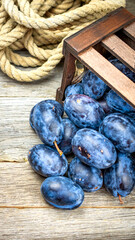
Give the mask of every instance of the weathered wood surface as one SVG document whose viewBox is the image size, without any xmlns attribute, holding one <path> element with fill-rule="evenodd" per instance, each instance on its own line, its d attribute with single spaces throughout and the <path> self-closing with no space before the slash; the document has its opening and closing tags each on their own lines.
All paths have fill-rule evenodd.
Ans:
<svg viewBox="0 0 135 240">
<path fill-rule="evenodd" d="M 21 83 L 21 84 L 10 79 L 0 71 L 0 115 L 1 116 L 0 121 L 0 161 L 13 161 L 20 162 L 24 161 L 27 157 L 28 150 L 34 145 L 40 143 L 39 139 L 34 132 L 30 127 L 29 122 L 29 117 L 31 108 L 38 102 L 46 98 L 55 98 L 56 90 L 60 85 L 62 73 L 62 66 L 58 66 L 51 74 L 51 75 L 47 80 L 40 83 L 28 84 Z"/>
<path fill-rule="evenodd" d="M 125 75 L 112 64 L 103 56 L 97 51 L 92 47 L 90 48 L 84 52 L 79 54 L 78 57 L 83 64 L 91 70 L 105 82 L 115 91 L 121 96 L 130 104 L 134 107 L 135 107 L 135 84 Z"/>
<path fill-rule="evenodd" d="M 62 105 L 62 103 L 64 96 L 64 92 L 67 86 L 71 84 L 73 78 L 75 73 L 75 62 L 76 58 L 69 52 L 67 50 L 66 54 L 67 54 L 64 62 L 63 71 L 62 82 L 61 87 L 57 89 L 56 100 L 60 102 Z"/>
<path fill-rule="evenodd" d="M 38 207 L 53 208 L 46 203 L 45 203 L 41 195 L 40 190 L 41 183 L 44 181 L 44 178 L 35 173 L 30 166 L 28 162 L 22 163 L 8 163 L 4 162 L 6 163 L 1 163 L 0 168 L 1 175 L 0 178 L 0 188 L 2 193 L 0 196 L 0 207 L 5 206 L 12 207 L 10 206 L 23 207 Z M 121 205 L 118 199 L 113 197 L 103 188 L 102 189 L 94 193 L 85 193 L 85 199 L 81 208 L 111 208 L 135 208 L 135 192 L 131 192 L 133 193 L 124 199 L 124 205 Z M 13 176 L 11 179 L 11 175 Z"/>
<path fill-rule="evenodd" d="M 131 195 L 124 198 L 124 205 L 120 205 L 118 199 L 111 196 L 103 189 L 95 193 L 85 194 L 85 199 L 83 204 L 80 208 L 73 211 L 67 211 L 57 210 L 45 203 L 40 193 L 40 187 L 41 183 L 44 179 L 33 172 L 26 159 L 28 150 L 35 144 L 40 143 L 39 139 L 31 129 L 28 122 L 30 110 L 34 104 L 46 98 L 55 98 L 56 89 L 60 86 L 62 74 L 63 64 L 60 64 L 51 74 L 46 80 L 30 84 L 19 83 L 10 79 L 0 71 L 0 240 L 58 240 L 65 239 L 69 240 L 110 239 L 112 240 L 116 239 L 135 240 L 135 190 Z M 129 10 L 135 14 L 135 4 L 134 0 L 130 0 L 127 4 Z"/>
<path fill-rule="evenodd" d="M 128 36 L 134 41 L 135 41 L 135 22 L 132 23 L 123 29 L 123 32 Z"/>
<path fill-rule="evenodd" d="M 120 8 L 110 13 L 106 16 L 93 23 L 68 38 L 64 41 L 64 48 L 68 47 L 69 48 L 71 53 L 76 56 L 85 50 L 86 50 L 91 46 L 93 46 L 98 43 L 104 38 L 118 31 L 122 28 L 133 22 L 135 18 L 133 14 L 132 14 L 124 8 Z M 63 52 L 65 53 L 65 51 L 63 48 Z"/>
<path fill-rule="evenodd" d="M 135 209 L 84 209 L 80 208 L 71 212 L 72 211 L 64 211 L 60 210 L 36 208 L 32 209 L 28 208 L 29 209 L 3 208 L 0 213 L 0 218 L 2 221 L 2 225 L 1 229 L 2 235 L 1 240 L 5 239 L 8 240 L 40 240 L 66 240 L 70 240 L 103 239 L 112 240 L 117 239 L 128 240 L 135 239 L 135 225 L 133 225 L 134 221 Z"/>
<path fill-rule="evenodd" d="M 127 0 L 126 2 L 126 6 L 127 10 L 131 12 L 131 13 L 135 15 L 135 1 L 133 0 Z"/>
<path fill-rule="evenodd" d="M 57 92 L 57 100 L 62 102 L 65 89 L 66 85 L 70 85 L 70 81 L 73 79 L 74 67 L 75 58 L 81 62 L 84 66 L 92 71 L 106 83 L 123 98 L 130 104 L 135 108 L 135 94 L 134 96 L 135 88 L 135 84 L 131 80 L 115 67 L 107 60 L 105 55 L 98 52 L 97 47 L 97 43 L 101 44 L 104 48 L 121 61 L 128 67 L 133 71 L 135 71 L 135 52 L 133 48 L 128 45 L 121 39 L 116 35 L 120 32 L 125 31 L 127 36 L 132 36 L 132 43 L 135 30 L 135 26 L 133 23 L 135 20 L 135 16 L 128 11 L 124 8 L 118 8 L 118 9 L 110 13 L 104 17 L 93 23 L 64 40 L 63 51 L 65 58 L 63 75 L 61 87 Z"/>
<path fill-rule="evenodd" d="M 109 37 L 103 40 L 102 41 L 102 45 L 113 55 L 117 58 L 119 57 L 120 60 L 124 62 L 125 65 L 128 65 L 126 66 L 132 70 L 130 71 L 135 71 L 135 51 L 123 41 L 117 36 L 114 34 Z"/>
</svg>

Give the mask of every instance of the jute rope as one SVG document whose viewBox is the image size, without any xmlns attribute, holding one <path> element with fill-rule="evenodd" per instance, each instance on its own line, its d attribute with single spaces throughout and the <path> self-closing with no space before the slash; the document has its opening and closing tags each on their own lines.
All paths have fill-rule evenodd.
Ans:
<svg viewBox="0 0 135 240">
<path fill-rule="evenodd" d="M 43 77 L 47 76 L 52 69 L 59 63 L 62 57 L 62 48 L 64 39 L 74 33 L 110 12 L 121 6 L 125 6 L 125 0 L 63 0 L 32 0 L 0 0 L 0 66 L 3 72 L 7 74 L 10 77 L 23 82 L 30 82 L 41 79 Z M 25 48 L 28 52 L 27 56 L 23 56 L 19 51 Z M 25 67 L 21 70 L 17 66 Z M 27 69 L 27 67 L 32 67 L 32 70 Z"/>
</svg>

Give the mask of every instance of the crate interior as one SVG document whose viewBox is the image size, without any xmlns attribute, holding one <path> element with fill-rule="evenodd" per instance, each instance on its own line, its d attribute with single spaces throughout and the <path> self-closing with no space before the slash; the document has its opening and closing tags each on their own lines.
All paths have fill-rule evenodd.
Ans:
<svg viewBox="0 0 135 240">
<path fill-rule="evenodd" d="M 134 53 L 135 45 L 133 40 L 130 35 L 129 37 L 124 29 L 122 29 L 108 37 L 104 39 L 100 42 L 92 47 L 96 54 L 99 53 L 99 56 L 101 59 L 95 58 L 96 63 L 94 64 L 100 65 L 100 61 L 102 61 L 102 57 L 103 57 L 103 61 L 105 58 L 107 61 L 105 61 L 105 65 L 108 64 L 108 60 L 110 58 L 116 58 L 132 71 L 134 70 L 134 57 L 135 51 Z M 134 96 L 133 95 L 133 90 L 131 94 L 131 91 L 128 97 L 126 97 L 128 94 L 128 88 L 126 93 L 126 86 L 124 86 L 124 85 L 127 80 L 129 86 L 130 83 L 130 88 L 132 88 L 134 83 L 125 75 L 121 72 L 121 74 L 116 68 L 115 70 L 114 65 L 112 70 L 114 75 L 112 78 L 110 73 L 109 75 L 110 67 L 110 65 L 107 66 L 108 70 L 108 74 L 109 82 L 113 81 L 113 78 L 115 79 L 115 76 L 120 77 L 117 80 L 116 85 L 121 88 L 121 86 L 125 88 L 125 94 L 124 97 L 119 90 L 118 88 L 118 92 L 114 87 L 114 90 L 128 102 L 132 105 L 133 105 L 132 99 L 129 99 L 130 95 Z M 107 85 L 109 85 L 109 87 L 113 88 L 112 85 L 107 82 L 106 82 L 104 77 L 102 78 L 102 72 L 104 75 L 104 69 L 101 70 L 101 67 L 99 73 L 98 70 L 94 71 L 91 68 L 91 64 L 89 64 L 90 56 L 88 60 L 86 59 L 88 58 L 87 53 L 89 49 L 85 51 L 80 54 L 81 58 L 81 64 L 83 64 L 83 60 L 85 66 L 84 68 L 85 72 L 87 68 L 94 72 L 98 77 L 105 81 Z M 83 73 L 79 76 L 73 78 L 72 83 L 72 84 L 80 81 L 84 74 Z M 84 55 L 83 57 L 82 59 L 82 55 Z"/>
<path fill-rule="evenodd" d="M 81 82 L 83 77 L 86 72 L 87 72 L 88 68 L 84 67 L 82 64 L 77 61 L 76 62 L 77 68 L 82 68 L 83 70 L 81 74 L 77 76 L 74 77 L 71 83 L 71 84 L 75 84 Z M 115 59 L 117 58 L 112 55 L 112 54 L 99 44 L 95 45 L 97 46 L 94 46 L 95 49 L 104 56 L 107 60 L 110 59 Z M 65 98 L 65 97 L 64 95 L 63 102 Z M 120 60 L 118 61 L 121 63 L 122 63 Z M 97 75 L 96 72 L 95 75 Z M 135 72 L 134 75 L 135 76 Z M 135 81 L 135 77 L 134 78 Z"/>
<path fill-rule="evenodd" d="M 66 87 L 81 79 L 81 76 L 74 76 L 75 70 L 75 64 L 76 60 L 80 61 L 84 66 L 84 69 L 89 69 L 94 73 L 125 100 L 131 105 L 135 108 L 135 85 L 133 81 L 132 81 L 116 67 L 108 61 L 108 57 L 112 55 L 118 59 L 132 71 L 135 72 L 135 43 L 135 17 L 124 8 L 120 8 L 99 20 L 95 22 L 64 40 L 63 51 L 65 58 L 64 65 L 62 82 L 61 87 L 57 90 L 56 99 L 61 102 L 64 100 L 64 94 Z"/>
</svg>

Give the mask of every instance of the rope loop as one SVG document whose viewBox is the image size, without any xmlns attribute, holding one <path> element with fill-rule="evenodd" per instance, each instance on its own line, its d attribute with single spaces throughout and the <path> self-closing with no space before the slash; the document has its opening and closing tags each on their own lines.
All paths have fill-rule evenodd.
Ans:
<svg viewBox="0 0 135 240">
<path fill-rule="evenodd" d="M 89 24 L 121 6 L 125 6 L 125 0 L 53 0 L 15 0 L 0 0 L 0 69 L 9 76 L 9 77 L 22 82 L 31 82 L 39 80 L 48 75 L 53 68 L 59 63 L 63 56 L 62 53 L 63 40 L 67 37 L 87 26 Z M 20 50 L 24 50 L 28 52 L 25 57 Z M 28 67 L 32 67 L 33 69 L 27 70 Z M 19 70 L 18 66 L 24 67 Z"/>
</svg>

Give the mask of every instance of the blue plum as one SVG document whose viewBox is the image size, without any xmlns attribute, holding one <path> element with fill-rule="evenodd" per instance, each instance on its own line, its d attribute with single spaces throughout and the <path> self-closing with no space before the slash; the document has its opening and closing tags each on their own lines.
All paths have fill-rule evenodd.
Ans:
<svg viewBox="0 0 135 240">
<path fill-rule="evenodd" d="M 135 126 L 135 112 L 130 112 L 125 114 L 127 114 L 127 115 Z"/>
<path fill-rule="evenodd" d="M 64 104 L 64 109 L 66 113 L 70 119 L 74 124 L 80 128 L 89 127 L 93 128 L 94 129 L 98 129 L 99 126 L 103 119 L 105 115 L 103 108 L 102 108 L 98 102 L 88 96 L 81 94 L 77 94 L 75 95 L 71 95 L 66 98 Z"/>
<path fill-rule="evenodd" d="M 126 119 L 128 119 L 135 127 L 135 119 L 134 119 L 132 114 L 131 117 L 129 113 L 125 113 L 127 114 L 123 114 Z M 130 111 L 130 113 L 131 113 L 131 112 Z"/>
<path fill-rule="evenodd" d="M 111 110 L 112 109 L 114 111 L 120 112 L 122 113 L 135 112 L 135 109 L 130 105 L 122 98 L 115 92 L 112 90 L 111 89 L 108 93 L 106 98 L 107 104 Z"/>
<path fill-rule="evenodd" d="M 35 132 L 35 129 L 33 121 L 33 113 L 36 105 L 31 109 L 29 121 L 31 127 Z"/>
<path fill-rule="evenodd" d="M 117 149 L 121 152 L 126 153 L 126 152 L 129 153 L 135 152 L 135 127 L 128 117 L 123 114 L 119 113 L 114 113 L 105 117 L 103 121 L 100 126 L 99 131 L 109 139 L 111 140 Z"/>
<path fill-rule="evenodd" d="M 97 102 L 100 104 L 104 111 L 107 115 L 111 113 L 112 111 L 108 105 L 106 99 L 101 99 Z"/>
<path fill-rule="evenodd" d="M 68 175 L 72 180 L 81 186 L 83 190 L 89 192 L 93 192 L 98 190 L 102 187 L 103 183 L 103 176 L 101 170 L 94 167 L 93 167 L 86 165 L 80 161 L 76 156 L 71 162 L 69 166 Z"/>
<path fill-rule="evenodd" d="M 35 127 L 34 128 L 34 129 L 40 138 L 42 142 L 48 145 L 53 146 L 55 140 L 58 144 L 60 143 L 64 135 L 64 127 L 62 123 L 62 119 L 60 115 L 60 109 L 58 109 L 52 102 L 48 102 L 51 100 L 45 100 L 47 101 L 43 101 L 35 105 L 31 112 L 31 118 L 30 116 L 31 122 L 31 126 Z"/>
<path fill-rule="evenodd" d="M 33 115 L 34 109 L 38 107 L 38 105 L 42 104 L 40 103 L 48 104 L 46 103 L 50 104 L 51 107 L 52 105 L 52 109 L 55 108 L 55 109 L 58 114 L 58 115 L 63 116 L 64 110 L 63 106 L 58 102 L 54 100 L 50 99 L 46 100 L 45 100 L 38 103 L 33 107 L 30 113 L 30 118 L 29 119 L 30 125 L 34 131 L 35 129 L 33 121 L 34 119 L 33 120 Z"/>
<path fill-rule="evenodd" d="M 81 161 L 90 166 L 92 166 L 100 169 L 104 169 L 109 167 L 114 164 L 114 163 L 116 160 L 117 154 L 114 146 L 111 141 L 101 134 L 95 130 L 86 128 L 82 129 L 80 129 L 75 135 L 72 140 L 72 150 L 73 152 Z"/>
<path fill-rule="evenodd" d="M 134 82 L 135 82 L 135 73 L 132 71 L 121 62 L 117 59 L 115 58 L 110 58 L 109 61 L 117 68 L 129 78 Z"/>
<path fill-rule="evenodd" d="M 104 171 L 104 183 L 105 187 L 109 193 L 110 192 L 114 197 L 120 196 L 124 197 L 131 193 L 135 184 L 135 159 L 132 158 L 130 154 L 120 153 L 118 153 L 118 157 L 116 162 L 113 166 L 109 168 Z"/>
<path fill-rule="evenodd" d="M 57 101 L 52 99 L 48 99 L 44 101 L 46 101 L 46 103 L 52 104 L 52 108 L 55 107 L 58 114 L 59 115 L 62 117 L 64 113 L 64 107 L 61 105 L 63 104 L 61 104 Z"/>
<path fill-rule="evenodd" d="M 82 83 L 84 94 L 87 95 L 92 98 L 97 100 L 98 99 L 102 97 L 107 89 L 108 88 L 106 84 L 102 80 L 89 70 L 88 70 L 82 79 Z"/>
<path fill-rule="evenodd" d="M 83 94 L 83 90 L 82 83 L 78 83 L 76 84 L 70 85 L 66 88 L 65 93 L 65 98 L 70 95 L 77 94 Z"/>
<path fill-rule="evenodd" d="M 81 187 L 75 183 L 70 179 L 66 177 L 62 177 L 58 176 L 59 177 L 50 177 L 48 178 L 42 183 L 41 188 L 41 192 L 45 200 L 50 204 L 57 208 L 66 209 L 74 209 L 80 206 L 82 203 L 84 199 L 84 193 Z"/>
<path fill-rule="evenodd" d="M 78 130 L 78 129 L 70 119 L 66 118 L 65 118 L 61 120 L 63 121 L 62 122 L 64 126 L 64 136 L 62 140 L 59 145 L 59 147 L 63 152 L 65 154 L 70 154 L 72 151 L 72 147 L 71 143 L 72 139 Z"/>
<path fill-rule="evenodd" d="M 45 177 L 51 176 L 64 175 L 67 170 L 68 166 L 68 164 L 67 160 L 64 155 L 63 153 L 61 157 L 56 150 L 48 146 L 46 146 L 43 144 L 38 144 L 40 145 L 35 145 L 29 152 L 28 159 L 30 164 L 34 171 L 41 175 Z"/>
</svg>

